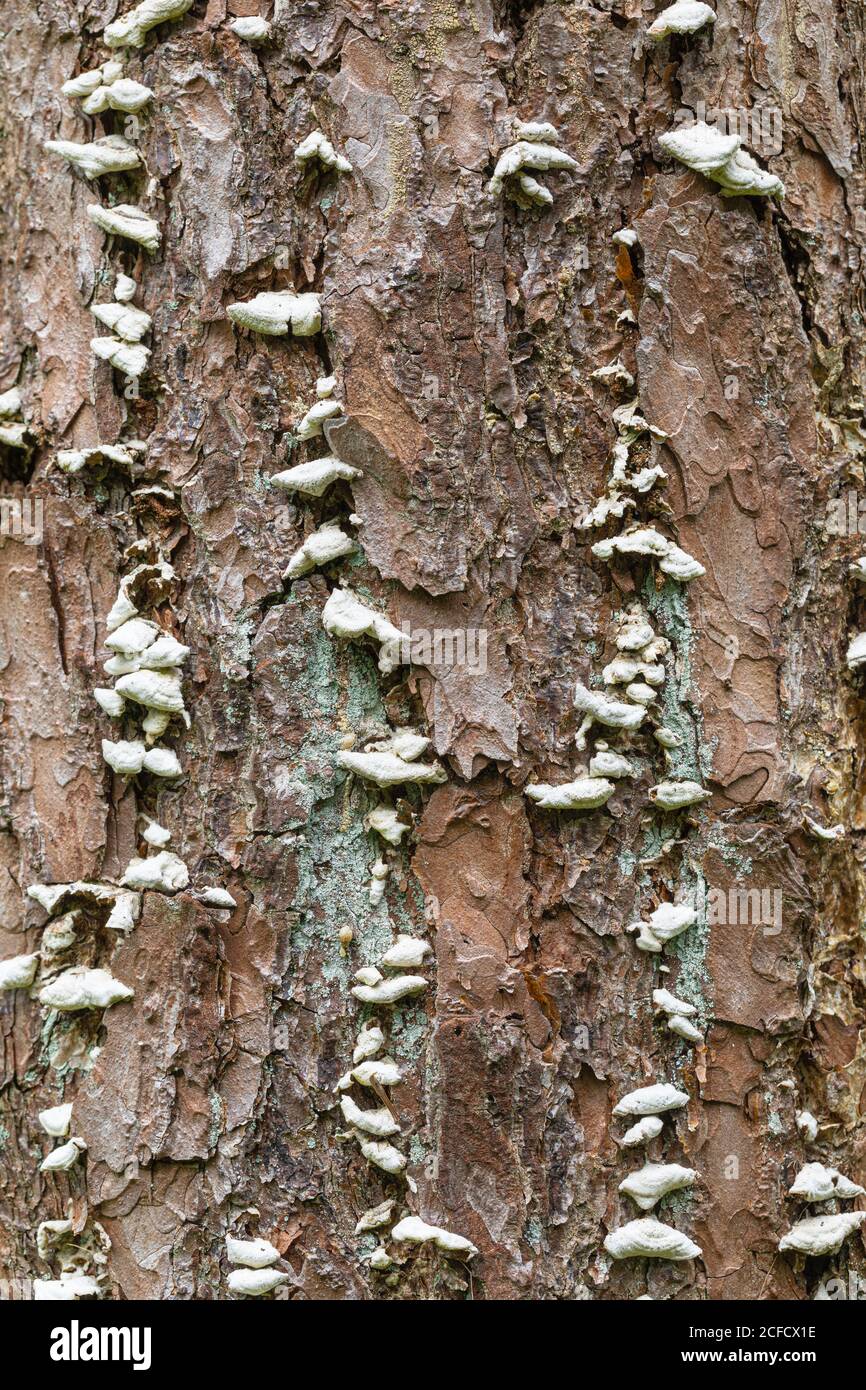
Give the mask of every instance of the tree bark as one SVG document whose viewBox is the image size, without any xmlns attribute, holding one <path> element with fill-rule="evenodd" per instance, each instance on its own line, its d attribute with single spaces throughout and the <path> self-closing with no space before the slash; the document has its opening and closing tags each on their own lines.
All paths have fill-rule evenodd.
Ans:
<svg viewBox="0 0 866 1390">
<path fill-rule="evenodd" d="M 282 1295 L 300 1299 L 811 1299 L 823 1280 L 866 1272 L 862 1236 L 821 1261 L 777 1254 L 779 1237 L 805 1212 L 787 1191 L 807 1160 L 864 1179 L 863 702 L 848 640 L 864 625 L 856 529 L 828 534 L 828 504 L 863 489 L 863 6 L 818 0 L 799 7 L 719 1 L 715 26 L 654 46 L 637 1 L 527 5 L 286 3 L 262 11 L 273 22 L 270 42 L 252 46 L 227 27 L 257 0 L 202 0 L 126 54 L 126 72 L 155 98 L 129 128 L 121 112 L 88 119 L 61 83 L 112 56 L 101 39 L 115 0 L 7 0 L 2 18 L 4 219 L 0 391 L 19 385 L 32 438 L 30 452 L 3 450 L 3 492 L 45 508 L 41 544 L 8 535 L 0 546 L 0 958 L 40 951 L 47 916 L 25 891 L 33 884 L 117 883 L 136 854 L 145 813 L 168 828 L 194 887 L 229 891 L 237 907 L 212 911 L 188 892 L 143 894 L 143 914 L 128 934 L 106 931 L 104 909 L 83 902 L 74 942 L 39 977 L 74 965 L 101 966 L 134 989 L 134 998 L 104 1011 L 59 1015 L 39 1003 L 38 989 L 0 994 L 0 1276 L 25 1291 L 28 1279 L 58 1277 L 35 1238 L 39 1222 L 64 1217 L 102 1255 L 105 1295 L 121 1299 L 227 1299 L 226 1234 L 266 1236 L 281 1251 Z M 114 776 L 100 757 L 101 739 L 122 737 L 93 700 L 119 580 L 143 559 L 171 563 L 172 585 L 149 587 L 145 612 L 191 649 L 183 673 L 190 728 L 171 726 L 184 777 Z M 663 720 L 683 737 L 667 762 L 662 748 L 640 732 L 629 744 L 637 770 L 603 808 L 553 813 L 529 801 L 526 784 L 569 782 L 586 768 L 575 742 L 574 684 L 598 685 L 619 613 L 638 600 L 669 644 Z M 373 1168 L 350 1139 L 334 1091 L 369 1011 L 351 996 L 354 971 L 377 963 L 400 931 L 434 948 L 428 989 L 378 1016 L 405 1078 L 391 1093 L 411 1183 Z M 603 1241 L 640 1212 L 617 1190 L 642 1150 L 622 1150 L 612 1108 L 628 1090 L 671 1081 L 690 1103 L 665 1124 L 662 1158 L 698 1174 L 655 1214 L 695 1239 L 703 1256 L 689 1261 L 611 1260 Z M 634 516 L 656 526 L 704 565 L 691 583 L 665 579 L 650 560 L 603 562 L 579 524 L 609 480 L 615 409 L 633 397 L 662 438 L 644 436 L 647 461 L 660 462 L 668 484 L 640 497 Z M 663 153 L 657 139 L 686 111 L 778 112 L 781 147 L 745 140 L 787 185 L 783 199 L 727 197 Z M 441 785 L 401 788 L 414 828 L 393 850 L 382 903 L 369 903 L 370 874 L 383 849 L 364 817 L 382 797 L 338 766 L 339 749 L 409 727 L 431 738 Z M 486 638 L 486 670 L 421 659 L 384 674 L 373 644 L 335 640 L 322 629 L 324 602 L 342 580 L 396 625 Z M 550 207 L 526 208 L 487 189 L 516 119 L 552 121 L 576 170 L 538 178 L 551 189 Z M 88 307 L 110 298 L 115 275 L 131 274 L 152 321 L 152 357 L 137 391 L 89 349 L 100 330 Z M 225 308 L 265 290 L 316 291 L 324 331 L 312 337 L 267 337 L 236 328 Z M 387 1232 L 354 1235 L 360 1213 L 393 1196 L 395 1220 L 407 1211 L 471 1239 L 479 1253 L 468 1265 L 428 1246 L 388 1244 Z M 144 168 L 89 183 L 42 144 L 132 131 Z M 664 901 L 707 890 L 726 910 L 701 911 L 696 927 L 647 955 L 625 928 Z M 290 583 L 287 560 L 323 520 L 351 516 L 362 549 Z M 364 471 L 318 498 L 288 497 L 268 483 L 278 471 L 328 452 Z M 138 204 L 160 224 L 156 255 L 107 237 L 87 219 L 91 202 Z M 37 1113 L 67 1100 L 88 1152 L 68 1174 L 39 1173 L 51 1142 Z M 139 477 L 113 466 L 65 476 L 57 451 L 141 439 L 147 452 Z M 344 414 L 322 438 L 303 444 L 292 433 L 315 397 L 316 379 L 334 373 Z M 653 1014 L 653 989 L 685 994 L 697 1007 L 706 1047 L 690 1047 Z M 713 799 L 685 814 L 662 814 L 647 791 L 668 776 L 700 780 Z M 351 175 L 298 167 L 292 151 L 315 127 L 353 162 Z M 738 894 L 763 888 L 774 915 L 743 918 Z M 637 387 L 630 393 L 591 374 L 620 359 Z M 367 1258 L 382 1233 L 395 1263 L 376 1272 Z M 808 1110 L 821 1128 L 812 1145 L 795 1117 Z M 847 833 L 816 839 L 803 816 Z"/>
</svg>

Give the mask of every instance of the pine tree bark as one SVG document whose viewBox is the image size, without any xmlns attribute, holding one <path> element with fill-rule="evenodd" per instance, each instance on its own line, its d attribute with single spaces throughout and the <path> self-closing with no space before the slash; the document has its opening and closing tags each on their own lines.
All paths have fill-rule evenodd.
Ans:
<svg viewBox="0 0 866 1390">
<path fill-rule="evenodd" d="M 280 1249 L 291 1299 L 807 1299 L 828 1275 L 866 1274 L 861 1235 L 823 1263 L 776 1255 L 777 1240 L 801 1212 L 785 1193 L 807 1158 L 864 1179 L 863 701 L 844 654 L 865 613 L 849 571 L 861 538 L 826 534 L 827 504 L 863 487 L 863 6 L 720 3 L 712 31 L 652 46 L 637 1 L 509 6 L 429 0 L 404 7 L 276 2 L 268 45 L 244 44 L 226 26 L 255 0 L 208 0 L 128 54 L 127 73 L 155 91 L 134 132 L 145 169 L 90 184 L 42 149 L 45 139 L 89 140 L 125 128 L 122 116 L 83 117 L 61 83 L 109 56 L 100 37 L 116 3 L 7 0 L 2 21 L 2 391 L 19 384 L 34 448 L 3 453 L 3 493 L 43 500 L 42 543 L 2 542 L 0 599 L 0 958 L 39 950 L 46 918 L 25 889 L 80 879 L 116 883 L 137 852 L 143 812 L 164 823 L 195 882 L 228 889 L 237 909 L 217 914 L 189 894 L 147 893 L 136 929 L 119 939 L 89 907 L 65 964 L 102 965 L 136 990 L 130 1003 L 60 1019 L 22 991 L 0 995 L 0 1278 L 50 1278 L 35 1246 L 37 1223 L 73 1212 L 77 1230 L 106 1232 L 108 1289 L 117 1299 L 226 1299 L 225 1232 L 262 1233 Z M 685 737 L 674 770 L 706 782 L 714 797 L 691 816 L 661 817 L 646 794 L 667 772 L 659 747 L 638 738 L 640 774 L 599 810 L 558 816 L 529 803 L 526 782 L 568 782 L 580 767 L 572 689 L 610 661 L 613 617 L 639 597 L 672 645 L 664 711 Z M 179 784 L 112 776 L 99 751 L 112 729 L 93 699 L 118 581 L 144 549 L 172 563 L 178 580 L 153 611 L 192 651 L 184 676 L 192 726 L 174 741 L 185 772 Z M 394 1097 L 415 1190 L 369 1166 L 344 1131 L 334 1093 L 364 1012 L 349 994 L 355 969 L 375 963 L 400 930 L 429 937 L 436 951 L 427 994 L 393 1010 L 388 1046 L 406 1074 Z M 618 357 L 635 378 L 642 414 L 668 437 L 652 446 L 669 482 L 638 508 L 706 567 L 703 578 L 681 587 L 643 563 L 601 563 L 577 524 L 605 489 L 621 394 L 590 377 Z M 640 1213 L 616 1189 L 635 1164 L 610 1110 L 626 1090 L 672 1080 L 692 1097 L 669 1130 L 665 1158 L 695 1168 L 699 1181 L 661 1214 L 702 1246 L 699 1261 L 610 1261 L 604 1236 Z M 363 823 L 375 797 L 336 765 L 338 747 L 406 726 L 429 735 L 448 782 L 406 793 L 416 822 L 373 909 L 368 884 L 380 847 Z M 786 181 L 784 199 L 732 198 L 661 154 L 657 138 L 698 107 L 779 113 L 782 148 L 756 156 Z M 320 622 L 327 595 L 344 578 L 398 626 L 486 634 L 486 672 L 420 661 L 383 676 L 371 645 L 332 641 Z M 640 953 L 624 928 L 663 900 L 699 888 L 781 893 L 780 921 L 702 921 L 661 957 Z M 553 121 L 578 172 L 545 174 L 553 206 L 528 211 L 486 189 L 515 118 Z M 91 352 L 91 303 L 107 298 L 119 270 L 133 275 L 153 324 L 151 361 L 137 394 Z M 387 1198 L 477 1245 L 472 1267 L 407 1246 L 386 1276 L 365 1263 L 374 1240 L 352 1234 L 360 1213 Z M 232 326 L 226 305 L 290 286 L 322 295 L 323 334 L 269 339 Z M 351 560 L 287 584 L 286 561 L 318 523 L 353 513 L 363 549 Z M 316 502 L 280 495 L 268 478 L 326 448 L 364 473 Z M 92 201 L 139 204 L 161 224 L 162 247 L 154 257 L 102 235 L 85 214 Z M 56 451 L 126 438 L 147 442 L 145 474 L 58 472 Z M 39 1110 L 67 1100 L 88 1154 L 69 1174 L 43 1174 Z M 661 985 L 699 1000 L 707 1049 L 684 1046 L 654 1019 L 650 994 Z M 345 412 L 323 441 L 299 444 L 291 432 L 332 371 Z M 353 162 L 352 176 L 303 171 L 292 152 L 317 127 Z M 847 830 L 838 841 L 810 836 L 803 816 Z M 806 1146 L 794 1117 L 808 1108 L 822 1128 Z M 638 232 L 632 249 L 610 241 L 623 226 Z"/>
</svg>

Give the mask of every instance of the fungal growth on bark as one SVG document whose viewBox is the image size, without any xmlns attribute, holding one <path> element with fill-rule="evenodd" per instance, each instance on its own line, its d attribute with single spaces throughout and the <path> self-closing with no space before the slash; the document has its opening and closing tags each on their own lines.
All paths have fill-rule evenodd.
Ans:
<svg viewBox="0 0 866 1390">
<path fill-rule="evenodd" d="M 60 88 L 64 95 L 74 98 L 81 98 L 81 113 L 90 116 L 96 116 L 110 110 L 133 114 L 138 113 L 153 99 L 154 93 L 149 87 L 133 79 L 123 76 L 123 62 L 112 60 L 92 69 L 85 70 L 75 77 L 66 81 Z"/>
<path fill-rule="evenodd" d="M 498 195 L 505 190 L 511 198 L 524 206 L 538 205 L 547 207 L 553 203 L 553 194 L 529 172 L 562 171 L 576 171 L 579 166 L 573 158 L 558 147 L 560 138 L 558 131 L 550 122 L 516 121 L 513 128 L 515 142 L 507 147 L 499 157 L 488 186 L 491 194 Z"/>
<path fill-rule="evenodd" d="M 340 481 L 351 481 L 362 476 L 363 471 L 336 458 L 329 456 L 324 456 L 318 459 L 302 463 L 274 475 L 270 479 L 272 485 L 287 492 L 297 492 L 313 497 L 320 497 L 334 483 Z"/>
<path fill-rule="evenodd" d="M 103 38 L 108 48 L 141 47 L 150 31 L 161 24 L 180 18 L 191 8 L 193 0 L 143 0 L 123 16 L 106 27 Z"/>
<path fill-rule="evenodd" d="M 636 1219 L 609 1233 L 604 1242 L 604 1249 L 616 1260 L 635 1258 L 664 1259 L 678 1261 L 698 1258 L 702 1253 L 701 1248 L 686 1235 L 672 1227 L 651 1217 Z"/>
<path fill-rule="evenodd" d="M 138 150 L 120 135 L 110 135 L 87 144 L 58 140 L 46 140 L 44 148 L 50 153 L 57 154 L 69 162 L 87 178 L 94 179 L 139 168 L 141 161 Z"/>
<path fill-rule="evenodd" d="M 152 254 L 158 250 L 161 242 L 161 233 L 158 224 L 140 208 L 126 203 L 108 207 L 93 203 L 87 207 L 87 214 L 91 221 L 109 235 L 121 237 L 141 245 Z"/>
<path fill-rule="evenodd" d="M 294 157 L 296 163 L 303 166 L 312 161 L 318 161 L 324 169 L 334 169 L 340 173 L 349 174 L 353 172 L 352 164 L 343 156 L 337 153 L 332 144 L 320 130 L 314 130 L 295 148 Z"/>
<path fill-rule="evenodd" d="M 711 7 L 700 0 L 675 0 L 675 2 L 664 9 L 647 30 L 648 35 L 657 42 L 670 36 L 695 33 L 707 26 L 715 23 L 716 16 Z"/>
<path fill-rule="evenodd" d="M 235 35 L 247 42 L 254 44 L 266 43 L 271 35 L 270 23 L 260 16 L 247 16 L 234 19 L 227 25 Z"/>
<path fill-rule="evenodd" d="M 614 783 L 602 777 L 590 776 L 577 779 L 571 782 L 558 785 L 540 783 L 526 787 L 526 795 L 543 809 L 561 811 L 595 809 L 605 804 L 615 790 Z"/>
<path fill-rule="evenodd" d="M 812 1302 L 836 1279 L 851 1298 L 866 1276 L 863 784 L 866 617 L 862 127 L 866 39 L 846 7 L 659 5 L 368 7 L 147 0 L 49 6 L 5 0 L 0 51 L 5 234 L 0 241 L 0 1293 L 45 1302 L 654 1302 L 654 1341 L 674 1353 L 665 1316 L 698 1303 Z M 264 1308 L 241 1350 L 260 1379 L 279 1310 Z M 220 1337 L 189 1339 L 199 1379 Z"/>
<path fill-rule="evenodd" d="M 724 197 L 753 196 L 783 197 L 785 193 L 784 183 L 778 177 L 761 168 L 753 157 L 741 147 L 740 134 L 725 134 L 701 120 L 660 136 L 659 143 L 664 152 L 693 170 L 700 172 L 720 186 Z"/>
<path fill-rule="evenodd" d="M 287 290 L 279 291 L 261 292 L 248 301 L 231 303 L 226 310 L 228 317 L 239 326 L 267 336 L 281 336 L 291 333 L 297 336 L 312 336 L 321 330 L 321 309 L 319 296 L 314 293 L 297 294 Z"/>
<path fill-rule="evenodd" d="M 0 394 L 0 444 L 15 450 L 26 450 L 28 446 L 28 426 L 24 420 L 14 418 L 23 414 L 23 405 L 20 392 L 16 387 Z"/>
</svg>

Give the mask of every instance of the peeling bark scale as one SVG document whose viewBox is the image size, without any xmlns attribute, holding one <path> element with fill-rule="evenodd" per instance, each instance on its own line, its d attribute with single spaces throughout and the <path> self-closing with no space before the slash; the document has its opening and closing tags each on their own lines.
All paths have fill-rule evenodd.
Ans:
<svg viewBox="0 0 866 1390">
<path fill-rule="evenodd" d="M 393 7 L 339 0 L 6 0 L 0 20 L 0 154 L 4 182 L 0 327 L 0 1281 L 10 1298 L 56 1300 L 815 1300 L 836 1280 L 865 1279 L 866 1041 L 864 719 L 866 467 L 862 371 L 866 19 L 854 0 L 518 3 L 414 0 Z"/>
</svg>

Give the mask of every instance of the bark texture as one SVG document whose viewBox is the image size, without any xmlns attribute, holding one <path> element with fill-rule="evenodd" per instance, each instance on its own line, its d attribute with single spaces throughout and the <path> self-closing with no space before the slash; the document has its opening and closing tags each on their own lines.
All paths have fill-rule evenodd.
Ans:
<svg viewBox="0 0 866 1390">
<path fill-rule="evenodd" d="M 238 908 L 215 914 L 186 894 L 145 893 L 141 922 L 120 940 L 90 908 L 63 964 L 106 965 L 136 996 L 104 1013 L 57 1017 L 22 991 L 0 995 L 0 1275 L 13 1281 L 50 1275 L 34 1244 L 37 1223 L 73 1211 L 77 1230 L 105 1229 L 112 1296 L 145 1299 L 226 1298 L 225 1232 L 261 1232 L 284 1253 L 290 1298 L 807 1299 L 827 1273 L 866 1272 L 861 1235 L 823 1262 L 775 1256 L 778 1239 L 800 1212 L 785 1192 L 807 1157 L 864 1178 L 864 701 L 843 657 L 866 614 L 847 570 L 862 542 L 824 534 L 827 501 L 862 487 L 864 7 L 841 0 L 719 0 L 715 29 L 654 47 L 638 0 L 502 5 L 480 0 L 276 1 L 271 44 L 255 48 L 232 35 L 226 19 L 259 11 L 253 0 L 203 0 L 130 53 L 126 71 L 156 92 L 139 119 L 144 169 L 90 184 L 42 149 L 44 139 L 89 139 L 124 128 L 121 115 L 86 119 L 60 84 L 109 55 L 99 39 L 115 0 L 6 0 L 2 20 L 2 390 L 19 383 L 35 448 L 3 452 L 4 493 L 44 499 L 43 544 L 0 546 L 0 957 L 38 950 L 46 915 L 24 893 L 29 884 L 118 879 L 139 845 L 141 811 L 166 824 L 195 881 L 228 888 Z M 611 620 L 638 596 L 671 644 L 664 714 L 684 739 L 670 770 L 706 782 L 714 798 L 690 817 L 660 815 L 646 797 L 667 767 L 652 739 L 636 738 L 640 771 L 600 811 L 555 815 L 526 800 L 526 781 L 568 782 L 580 765 L 572 691 L 612 658 Z M 185 772 L 179 785 L 113 777 L 99 755 L 110 724 L 96 705 L 108 613 L 136 542 L 171 561 L 179 579 L 149 610 L 193 650 L 184 674 L 192 727 L 174 741 Z M 436 949 L 428 993 L 392 1011 L 388 1048 L 406 1073 L 394 1096 L 416 1192 L 369 1166 L 343 1132 L 334 1094 L 364 1012 L 348 995 L 354 970 L 377 961 L 398 930 L 427 935 Z M 669 479 L 638 508 L 707 568 L 691 586 L 660 582 L 646 563 L 602 564 L 576 525 L 605 488 L 620 394 L 590 378 L 618 355 L 636 379 L 642 413 L 669 437 L 651 446 Z M 604 1235 L 640 1214 L 616 1187 L 639 1162 L 618 1147 L 611 1108 L 625 1091 L 659 1080 L 677 1082 L 692 1100 L 666 1128 L 665 1157 L 697 1169 L 699 1182 L 661 1211 L 703 1247 L 697 1262 L 610 1261 Z M 370 869 L 380 850 L 362 821 L 376 798 L 335 765 L 340 741 L 406 725 L 430 734 L 448 783 L 404 793 L 416 816 L 377 908 L 368 903 Z M 699 106 L 781 111 L 782 150 L 767 161 L 787 186 L 785 199 L 731 198 L 661 155 L 656 138 Z M 399 625 L 487 631 L 487 673 L 415 664 L 383 677 L 370 646 L 331 641 L 320 611 L 341 575 Z M 697 885 L 782 892 L 781 928 L 703 921 L 660 956 L 638 953 L 625 924 Z M 486 188 L 514 118 L 552 120 L 579 171 L 545 175 L 554 205 L 529 212 Z M 91 300 L 106 299 L 119 269 L 136 276 L 154 353 L 137 398 L 91 350 Z M 376 1239 L 352 1235 L 359 1214 L 386 1197 L 478 1245 L 472 1272 L 429 1248 L 406 1247 L 388 1276 L 364 1263 Z M 289 285 L 322 294 L 324 333 L 307 339 L 241 333 L 225 317 L 228 303 Z M 289 585 L 280 578 L 290 555 L 320 520 L 359 515 L 360 554 Z M 364 472 L 318 501 L 285 500 L 268 477 L 327 448 Z M 161 223 L 163 247 L 153 258 L 96 230 L 84 211 L 92 201 L 138 203 Z M 147 440 L 146 474 L 57 472 L 55 452 L 125 438 Z M 38 1173 L 48 1145 L 36 1113 L 69 1099 L 87 1159 L 65 1176 Z M 658 1026 L 650 996 L 660 985 L 697 1000 L 708 1046 L 695 1051 Z M 346 415 L 324 441 L 298 445 L 290 433 L 332 370 Z M 303 172 L 291 152 L 317 126 L 353 161 L 353 176 Z M 805 1147 L 794 1114 L 808 1107 L 822 1125 L 816 1146 Z M 848 835 L 828 842 L 805 833 L 803 811 Z M 639 233 L 632 249 L 610 242 L 623 225 Z"/>
</svg>

